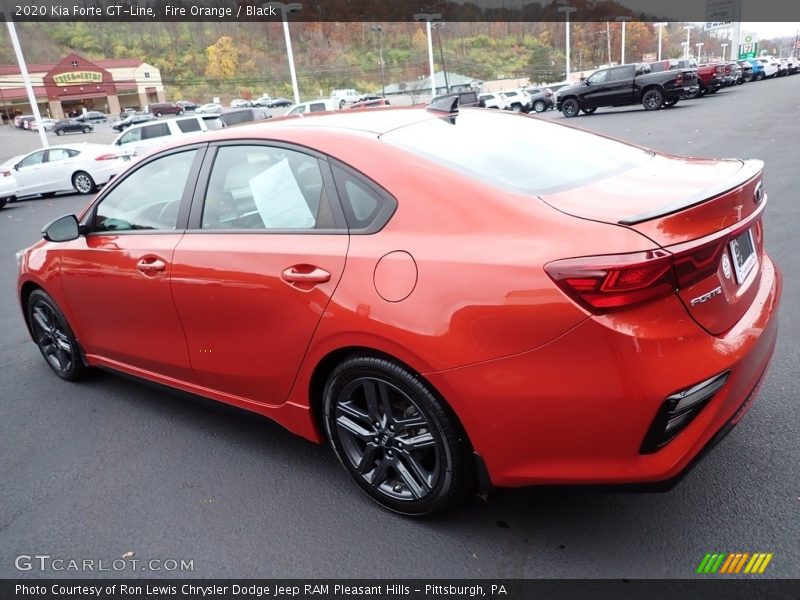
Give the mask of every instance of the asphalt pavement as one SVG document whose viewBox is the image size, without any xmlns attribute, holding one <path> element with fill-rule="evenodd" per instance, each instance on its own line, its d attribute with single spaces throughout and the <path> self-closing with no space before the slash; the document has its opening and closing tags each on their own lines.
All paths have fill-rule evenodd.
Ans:
<svg viewBox="0 0 800 600">
<path fill-rule="evenodd" d="M 551 111 L 541 116 L 669 152 L 707 157 L 754 157 L 766 161 L 765 188 L 770 198 L 765 220 L 767 249 L 785 273 L 780 335 L 772 366 L 757 402 L 738 426 L 672 492 L 657 494 L 626 494 L 573 489 L 497 490 L 484 499 L 474 496 L 449 515 L 422 521 L 395 516 L 376 506 L 351 483 L 326 446 L 316 446 L 294 436 L 268 420 L 215 402 L 169 392 L 100 371 L 79 385 L 62 382 L 50 372 L 25 330 L 16 294 L 14 252 L 36 241 L 45 222 L 86 205 L 87 197 L 63 196 L 12 203 L 0 212 L 0 420 L 0 577 L 143 576 L 137 572 L 20 571 L 14 566 L 18 555 L 46 554 L 66 559 L 117 559 L 132 551 L 137 559 L 192 561 L 193 571 L 149 571 L 146 576 L 239 577 L 515 578 L 519 577 L 690 578 L 707 552 L 774 552 L 764 577 L 800 577 L 800 432 L 798 416 L 800 357 L 800 274 L 797 140 L 800 136 L 800 75 L 725 89 L 713 96 L 680 103 L 672 109 L 646 113 L 640 106 L 605 110 L 568 120 Z M 0 153 L 12 156 L 34 134 L 1 128 Z"/>
</svg>

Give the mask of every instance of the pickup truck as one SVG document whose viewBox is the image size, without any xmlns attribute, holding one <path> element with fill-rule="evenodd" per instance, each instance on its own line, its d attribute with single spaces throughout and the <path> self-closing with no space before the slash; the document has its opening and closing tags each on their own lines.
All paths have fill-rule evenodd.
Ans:
<svg viewBox="0 0 800 600">
<path fill-rule="evenodd" d="M 701 96 L 707 93 L 713 94 L 723 87 L 726 74 L 725 65 L 715 63 L 698 65 L 696 59 L 685 59 L 677 61 L 681 68 L 693 68 L 697 70 L 697 75 L 699 87 L 699 93 Z"/>
<path fill-rule="evenodd" d="M 558 91 L 556 107 L 565 117 L 575 117 L 581 111 L 587 114 L 593 113 L 598 107 L 631 105 L 641 103 L 646 110 L 657 110 L 667 103 L 673 105 L 688 92 L 688 84 L 684 82 L 684 73 L 679 70 L 653 73 L 647 64 L 629 64 L 598 70 L 593 73 L 579 84 L 565 87 Z"/>
<path fill-rule="evenodd" d="M 679 70 L 683 73 L 684 79 L 685 99 L 691 99 L 697 96 L 699 92 L 698 76 L 696 67 L 681 66 L 680 61 L 673 59 L 667 59 L 665 60 L 648 63 L 653 73 L 674 70 Z M 665 106 L 669 107 L 677 103 L 677 99 L 673 99 L 674 101 L 665 101 Z"/>
</svg>

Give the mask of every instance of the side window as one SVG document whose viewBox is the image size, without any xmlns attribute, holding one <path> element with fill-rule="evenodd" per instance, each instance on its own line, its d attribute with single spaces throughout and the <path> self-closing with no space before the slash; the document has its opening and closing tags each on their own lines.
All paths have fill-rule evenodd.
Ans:
<svg viewBox="0 0 800 600">
<path fill-rule="evenodd" d="M 191 150 L 156 159 L 135 170 L 106 195 L 97 207 L 94 220 L 94 231 L 109 232 L 137 230 L 176 230 L 178 213 L 187 179 L 197 151 Z"/>
<path fill-rule="evenodd" d="M 122 145 L 126 144 L 140 141 L 142 138 L 142 128 L 136 128 L 130 130 L 123 135 L 119 140 L 119 144 Z"/>
<path fill-rule="evenodd" d="M 356 230 L 376 231 L 383 227 L 396 208 L 396 200 L 381 194 L 375 189 L 364 181 L 344 169 L 334 166 L 333 172 L 337 190 L 349 229 Z"/>
<path fill-rule="evenodd" d="M 312 103 L 309 108 L 309 112 L 323 112 L 327 109 L 325 103 Z"/>
<path fill-rule="evenodd" d="M 47 151 L 41 151 L 33 154 L 27 157 L 20 162 L 20 167 L 26 167 L 41 164 L 44 162 L 45 152 Z"/>
<path fill-rule="evenodd" d="M 55 162 L 61 160 L 68 159 L 71 155 L 69 150 L 61 148 L 49 149 L 48 162 Z"/>
<path fill-rule="evenodd" d="M 184 120 L 180 120 L 176 121 L 176 123 L 181 132 L 186 133 L 200 131 L 201 127 L 199 121 L 196 119 L 188 119 Z"/>
<path fill-rule="evenodd" d="M 287 113 L 287 115 L 301 114 L 305 111 L 306 107 L 305 105 L 298 105 Z"/>
<path fill-rule="evenodd" d="M 295 150 L 258 145 L 220 146 L 212 168 L 205 199 L 201 227 L 205 229 L 229 229 L 286 230 L 330 229 L 336 226 L 323 183 L 318 159 Z"/>
<path fill-rule="evenodd" d="M 590 76 L 587 80 L 593 85 L 605 83 L 607 80 L 609 71 L 605 70 L 606 71 L 599 71 Z"/>
<path fill-rule="evenodd" d="M 170 134 L 169 126 L 164 122 L 145 126 L 142 129 L 142 140 L 147 140 L 171 135 Z"/>
</svg>

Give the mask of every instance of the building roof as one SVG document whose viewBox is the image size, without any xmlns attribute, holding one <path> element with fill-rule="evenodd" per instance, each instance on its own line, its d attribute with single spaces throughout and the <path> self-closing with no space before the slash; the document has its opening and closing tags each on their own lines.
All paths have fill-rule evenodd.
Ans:
<svg viewBox="0 0 800 600">
<path fill-rule="evenodd" d="M 99 60 L 85 59 L 103 69 L 114 68 L 134 68 L 139 66 L 145 62 L 143 60 L 134 58 L 120 58 L 116 59 L 97 59 Z M 36 63 L 27 65 L 27 69 L 29 73 L 44 73 L 48 72 L 57 66 L 60 63 Z M 7 64 L 5 65 L 0 65 L 0 75 L 9 75 L 18 74 L 21 72 L 18 64 Z"/>
</svg>

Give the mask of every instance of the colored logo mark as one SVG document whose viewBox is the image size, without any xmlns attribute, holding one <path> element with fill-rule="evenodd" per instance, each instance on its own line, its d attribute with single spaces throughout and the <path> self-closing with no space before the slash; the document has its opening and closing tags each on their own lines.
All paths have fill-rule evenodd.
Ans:
<svg viewBox="0 0 800 600">
<path fill-rule="evenodd" d="M 763 573 L 773 557 L 773 553 L 748 553 L 707 553 L 697 568 L 696 573 L 701 574 L 759 574 Z"/>
</svg>

